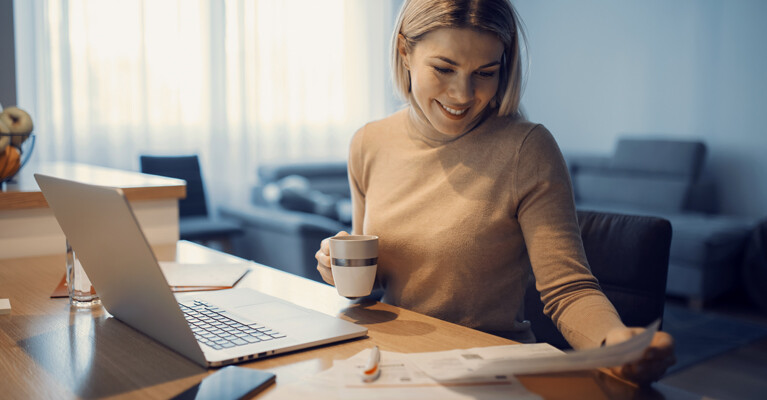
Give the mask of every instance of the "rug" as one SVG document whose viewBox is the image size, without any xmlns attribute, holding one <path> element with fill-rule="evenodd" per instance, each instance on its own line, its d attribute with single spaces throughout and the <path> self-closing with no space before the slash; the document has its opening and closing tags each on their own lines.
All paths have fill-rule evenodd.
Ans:
<svg viewBox="0 0 767 400">
<path fill-rule="evenodd" d="M 747 344 L 756 340 L 767 337 L 767 325 L 700 311 L 692 310 L 680 305 L 667 304 L 664 311 L 663 330 L 669 333 L 674 337 L 677 363 L 668 370 L 666 374 L 672 374 L 713 357 Z"/>
</svg>

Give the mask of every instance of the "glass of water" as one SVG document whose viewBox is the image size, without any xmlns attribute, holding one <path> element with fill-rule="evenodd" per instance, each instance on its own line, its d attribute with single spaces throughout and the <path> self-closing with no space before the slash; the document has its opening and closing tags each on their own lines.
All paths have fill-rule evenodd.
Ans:
<svg viewBox="0 0 767 400">
<path fill-rule="evenodd" d="M 75 307 L 82 308 L 90 308 L 101 304 L 99 297 L 84 270 L 71 245 L 67 239 L 66 244 L 66 279 L 70 304 Z"/>
</svg>

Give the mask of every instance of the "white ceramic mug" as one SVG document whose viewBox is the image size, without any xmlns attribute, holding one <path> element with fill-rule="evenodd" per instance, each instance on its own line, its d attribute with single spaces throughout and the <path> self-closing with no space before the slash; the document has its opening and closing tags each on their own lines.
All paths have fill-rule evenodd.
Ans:
<svg viewBox="0 0 767 400">
<path fill-rule="evenodd" d="M 331 268 L 335 285 L 339 295 L 350 298 L 364 297 L 370 294 L 375 281 L 378 255 L 378 237 L 373 235 L 350 235 L 346 236 L 339 236 L 330 238 L 330 246 Z"/>
</svg>

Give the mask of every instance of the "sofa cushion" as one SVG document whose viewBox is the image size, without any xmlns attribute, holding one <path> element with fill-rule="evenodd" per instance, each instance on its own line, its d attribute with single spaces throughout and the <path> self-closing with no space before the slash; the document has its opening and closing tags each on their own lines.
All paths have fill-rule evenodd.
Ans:
<svg viewBox="0 0 767 400">
<path fill-rule="evenodd" d="M 636 138 L 623 138 L 618 141 L 613 158 L 612 168 L 620 170 L 639 171 L 664 175 L 668 175 L 693 181 L 698 177 L 705 157 L 706 149 L 705 144 L 701 141 Z"/>
<path fill-rule="evenodd" d="M 689 265 L 690 268 L 703 269 L 711 265 L 725 265 L 734 269 L 738 263 L 749 234 L 753 227 L 753 223 L 744 218 L 688 212 L 659 212 L 644 210 L 640 208 L 624 207 L 613 204 L 583 203 L 578 205 L 578 210 L 595 210 L 636 215 L 646 215 L 655 216 L 667 219 L 673 227 L 673 239 L 671 243 L 670 258 L 673 263 Z"/>
<path fill-rule="evenodd" d="M 602 170 L 598 172 L 586 169 L 581 171 L 573 177 L 573 184 L 577 203 L 585 203 L 609 205 L 610 204 L 639 209 L 667 212 L 673 212 L 681 210 L 685 203 L 690 186 L 688 180 L 662 174 L 653 174 Z"/>
<path fill-rule="evenodd" d="M 342 197 L 350 197 L 350 192 L 348 180 L 346 161 L 326 161 L 328 162 L 287 163 L 265 164 L 258 168 L 259 184 L 265 185 L 271 182 L 277 182 L 289 176 L 299 176 L 305 178 L 308 184 L 310 189 L 318 191 L 327 194 Z"/>
<path fill-rule="evenodd" d="M 742 254 L 752 228 L 752 223 L 736 217 L 719 216 L 693 213 L 666 216 L 673 226 L 674 239 L 671 245 L 671 257 L 674 261 L 687 263 L 701 269 L 706 268 L 707 265 L 721 265 L 726 268 L 731 268 L 735 274 L 740 265 Z"/>
<path fill-rule="evenodd" d="M 266 184 L 262 189 L 262 197 L 268 205 L 272 207 L 312 214 L 321 215 L 345 224 L 351 224 L 351 204 L 349 198 L 340 196 L 327 194 L 312 188 L 309 181 L 306 177 L 295 175 L 289 175 L 277 181 Z"/>
</svg>

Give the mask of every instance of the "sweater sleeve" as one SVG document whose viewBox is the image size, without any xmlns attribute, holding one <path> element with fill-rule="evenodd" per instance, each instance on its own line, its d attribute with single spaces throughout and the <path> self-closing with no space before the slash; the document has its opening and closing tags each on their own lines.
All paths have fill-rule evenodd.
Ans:
<svg viewBox="0 0 767 400">
<path fill-rule="evenodd" d="M 365 192 L 363 184 L 364 157 L 363 152 L 363 139 L 365 127 L 362 127 L 356 132 L 351 141 L 349 153 L 348 172 L 348 177 L 351 191 L 352 213 L 352 234 L 363 234 L 365 210 Z"/>
<path fill-rule="evenodd" d="M 520 224 L 538 289 L 544 306 L 544 313 L 552 319 L 559 330 L 575 349 L 598 346 L 610 329 L 623 326 L 615 309 L 602 292 L 596 278 L 591 273 L 585 256 L 575 209 L 570 179 L 564 159 L 551 133 L 541 125 L 537 125 L 528 134 L 519 147 L 514 179 L 515 202 L 517 206 L 516 215 Z"/>
</svg>

